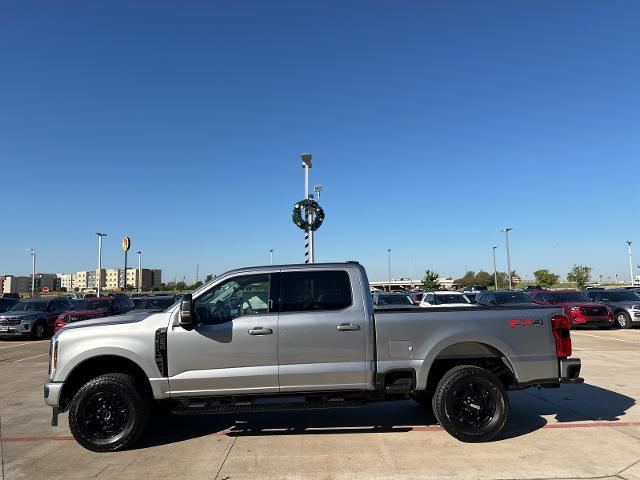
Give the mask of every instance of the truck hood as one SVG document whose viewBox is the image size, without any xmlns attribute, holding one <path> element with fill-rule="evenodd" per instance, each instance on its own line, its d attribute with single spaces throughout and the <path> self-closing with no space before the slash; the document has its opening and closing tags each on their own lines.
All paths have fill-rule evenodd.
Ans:
<svg viewBox="0 0 640 480">
<path fill-rule="evenodd" d="M 128 314 L 105 317 L 79 321 L 68 324 L 64 327 L 65 330 L 70 329 L 87 327 L 111 325 L 133 323 L 138 322 L 149 316 L 149 313 L 144 312 L 142 313 L 135 313 L 129 312 Z"/>
</svg>

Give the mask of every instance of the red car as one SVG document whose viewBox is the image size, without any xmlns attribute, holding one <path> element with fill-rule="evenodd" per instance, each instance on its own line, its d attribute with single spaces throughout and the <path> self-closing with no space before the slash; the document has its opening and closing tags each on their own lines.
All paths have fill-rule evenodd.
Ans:
<svg viewBox="0 0 640 480">
<path fill-rule="evenodd" d="M 559 290 L 553 291 L 543 290 L 529 293 L 530 296 L 535 303 L 546 305 L 555 305 L 563 308 L 566 316 L 570 319 L 572 327 L 598 327 L 611 328 L 614 324 L 613 313 L 611 309 L 603 304 L 595 303 L 588 298 L 584 293 L 576 290 Z"/>
<path fill-rule="evenodd" d="M 118 295 L 114 297 L 104 297 L 90 298 L 80 301 L 75 309 L 58 316 L 54 326 L 54 331 L 58 331 L 68 323 L 84 320 L 104 317 L 121 314 L 125 313 L 133 309 L 133 303 L 131 299 L 125 296 Z"/>
</svg>

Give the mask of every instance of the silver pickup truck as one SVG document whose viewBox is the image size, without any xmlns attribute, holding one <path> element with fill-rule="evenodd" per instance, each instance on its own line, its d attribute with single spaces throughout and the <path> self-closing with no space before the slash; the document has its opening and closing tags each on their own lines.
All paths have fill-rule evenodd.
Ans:
<svg viewBox="0 0 640 480">
<path fill-rule="evenodd" d="M 57 425 L 58 412 L 68 411 L 71 433 L 85 449 L 102 452 L 126 448 L 140 435 L 154 410 L 181 414 L 226 413 L 283 409 L 352 407 L 371 402 L 412 398 L 433 411 L 440 425 L 458 440 L 469 442 L 490 441 L 504 427 L 509 411 L 508 391 L 532 386 L 557 387 L 562 383 L 580 383 L 580 360 L 572 358 L 569 322 L 560 308 L 541 306 L 510 308 L 489 307 L 374 310 L 366 271 L 356 262 L 326 264 L 255 267 L 230 271 L 195 291 L 165 311 L 147 316 L 134 314 L 76 322 L 61 329 L 51 340 L 49 374 L 44 386 L 45 402 L 53 408 L 52 425 Z"/>
</svg>

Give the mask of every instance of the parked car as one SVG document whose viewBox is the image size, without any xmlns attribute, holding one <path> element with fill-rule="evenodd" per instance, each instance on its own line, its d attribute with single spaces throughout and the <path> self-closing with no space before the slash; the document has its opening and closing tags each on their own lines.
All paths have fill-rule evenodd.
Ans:
<svg viewBox="0 0 640 480">
<path fill-rule="evenodd" d="M 529 285 L 523 288 L 524 293 L 525 292 L 528 293 L 536 291 L 540 291 L 544 289 L 539 285 Z"/>
<path fill-rule="evenodd" d="M 8 298 L 20 300 L 20 295 L 17 293 L 3 293 L 2 298 Z"/>
<path fill-rule="evenodd" d="M 420 304 L 420 307 L 473 307 L 473 303 L 468 299 L 466 295 L 460 292 L 444 291 L 436 291 L 432 292 L 425 292 Z"/>
<path fill-rule="evenodd" d="M 465 287 L 462 289 L 462 293 L 475 293 L 488 290 L 488 287 L 485 285 L 472 285 Z"/>
<path fill-rule="evenodd" d="M 12 307 L 19 302 L 19 300 L 14 298 L 0 298 L 0 313 L 8 311 Z"/>
<path fill-rule="evenodd" d="M 175 296 L 155 296 L 149 297 L 140 298 L 138 303 L 134 301 L 139 299 L 132 299 L 135 305 L 133 310 L 136 312 L 157 313 L 165 310 L 176 302 Z"/>
<path fill-rule="evenodd" d="M 529 295 L 535 303 L 546 305 L 556 305 L 562 307 L 570 320 L 572 327 L 592 327 L 611 328 L 614 323 L 613 314 L 612 310 L 605 305 L 600 303 L 595 303 L 582 292 L 575 290 L 544 290 L 546 291 L 533 292 Z"/>
<path fill-rule="evenodd" d="M 60 298 L 36 299 L 28 299 L 18 302 L 8 311 L 0 314 L 0 338 L 5 337 L 25 336 L 34 339 L 41 339 L 54 332 L 54 323 L 59 314 L 61 314 L 73 308 L 71 303 L 66 298 L 58 297 Z"/>
<path fill-rule="evenodd" d="M 620 328 L 632 328 L 634 324 L 640 324 L 640 295 L 632 291 L 625 289 L 611 289 L 607 290 L 595 290 L 587 291 L 586 294 L 591 300 L 607 305 L 613 310 L 613 314 L 616 326 Z"/>
<path fill-rule="evenodd" d="M 93 297 L 85 299 L 80 303 L 81 308 L 69 311 L 62 315 L 58 316 L 55 322 L 55 327 L 56 331 L 60 329 L 69 323 L 85 320 L 110 316 L 123 314 L 128 312 L 133 309 L 133 302 L 127 296 L 120 296 L 116 297 Z"/>
<path fill-rule="evenodd" d="M 142 316 L 132 313 L 113 319 L 98 319 L 70 324 L 52 338 L 50 364 L 43 390 L 46 404 L 53 408 L 52 425 L 57 425 L 58 413 L 68 411 L 70 431 L 79 444 L 88 450 L 104 452 L 128 448 L 142 433 L 154 402 L 164 402 L 172 413 L 187 414 L 221 413 L 292 409 L 354 407 L 372 402 L 412 399 L 432 410 L 444 430 L 464 442 L 489 441 L 501 432 L 507 421 L 509 408 L 508 390 L 537 386 L 557 387 L 564 383 L 582 383 L 580 359 L 570 358 L 572 351 L 569 323 L 561 308 L 538 308 L 532 321 L 529 308 L 439 310 L 374 310 L 369 295 L 370 287 L 364 268 L 355 262 L 246 268 L 227 272 L 161 314 Z"/>
<path fill-rule="evenodd" d="M 404 293 L 374 292 L 372 296 L 372 301 L 375 309 L 383 309 L 406 308 L 414 308 L 415 304 L 408 293 Z"/>
<path fill-rule="evenodd" d="M 491 291 L 481 292 L 476 295 L 475 300 L 477 304 L 487 306 L 501 306 L 524 305 L 530 305 L 534 303 L 529 295 L 520 291 L 514 291 L 507 290 L 503 291 Z"/>
</svg>

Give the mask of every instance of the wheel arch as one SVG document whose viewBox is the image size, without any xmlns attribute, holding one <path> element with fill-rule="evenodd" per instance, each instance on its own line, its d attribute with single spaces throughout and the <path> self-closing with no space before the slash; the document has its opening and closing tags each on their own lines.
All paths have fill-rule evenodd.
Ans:
<svg viewBox="0 0 640 480">
<path fill-rule="evenodd" d="M 140 393 L 148 398 L 152 398 L 152 388 L 149 379 L 143 369 L 137 363 L 132 360 L 118 355 L 106 354 L 91 357 L 84 360 L 74 367 L 67 377 L 62 388 L 60 396 L 60 411 L 65 411 L 76 392 L 89 380 L 108 373 L 121 373 L 131 375 L 134 379 L 136 388 L 139 389 Z"/>
</svg>

